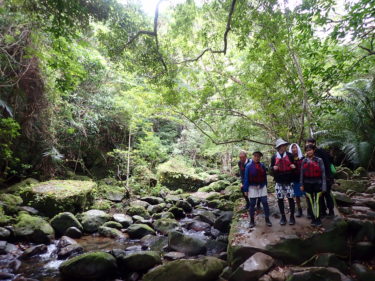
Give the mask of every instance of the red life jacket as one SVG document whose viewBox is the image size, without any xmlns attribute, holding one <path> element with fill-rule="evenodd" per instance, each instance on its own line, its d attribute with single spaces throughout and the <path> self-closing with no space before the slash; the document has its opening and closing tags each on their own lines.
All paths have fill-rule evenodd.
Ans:
<svg viewBox="0 0 375 281">
<path fill-rule="evenodd" d="M 266 172 L 263 168 L 261 164 L 262 163 L 254 163 L 254 162 L 250 165 L 254 165 L 255 167 L 256 168 L 251 170 L 255 172 L 255 173 L 250 172 L 249 175 L 249 182 L 252 183 L 260 184 L 265 182 L 266 180 Z"/>
<path fill-rule="evenodd" d="M 277 156 L 275 160 L 275 165 L 279 167 L 278 170 L 278 172 L 285 172 L 292 171 L 292 168 L 290 166 L 292 163 L 288 155 L 284 156 L 286 157 L 277 158 Z"/>
<path fill-rule="evenodd" d="M 304 177 L 313 178 L 320 178 L 322 175 L 322 171 L 319 165 L 319 162 L 315 159 L 308 160 L 306 159 L 303 163 L 303 173 Z"/>
</svg>

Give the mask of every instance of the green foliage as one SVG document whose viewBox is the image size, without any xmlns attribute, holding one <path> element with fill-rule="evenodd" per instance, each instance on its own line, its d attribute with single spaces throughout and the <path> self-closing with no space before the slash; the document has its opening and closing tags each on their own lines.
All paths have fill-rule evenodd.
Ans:
<svg viewBox="0 0 375 281">
<path fill-rule="evenodd" d="M 13 152 L 14 148 L 12 147 L 15 140 L 20 134 L 20 127 L 18 123 L 12 118 L 0 118 L 0 157 L 2 160 L 2 164 L 0 164 L 0 178 L 5 177 L 9 174 L 14 174 L 15 172 L 14 168 L 18 165 L 20 161 L 18 158 L 14 157 Z"/>
</svg>

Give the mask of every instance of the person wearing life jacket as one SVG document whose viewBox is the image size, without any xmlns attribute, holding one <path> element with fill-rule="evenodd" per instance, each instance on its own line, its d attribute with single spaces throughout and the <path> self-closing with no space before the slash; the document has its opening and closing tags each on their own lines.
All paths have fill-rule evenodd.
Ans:
<svg viewBox="0 0 375 281">
<path fill-rule="evenodd" d="M 306 157 L 302 161 L 300 176 L 301 190 L 305 191 L 308 198 L 308 208 L 310 213 L 312 213 L 312 218 L 311 225 L 316 226 L 321 226 L 320 214 L 319 205 L 319 196 L 327 190 L 326 185 L 326 179 L 325 168 L 323 160 L 315 155 L 315 151 L 316 149 L 315 145 L 309 144 L 305 146 Z"/>
<path fill-rule="evenodd" d="M 260 200 L 262 203 L 265 217 L 266 225 L 270 227 L 273 226 L 269 218 L 270 213 L 267 198 L 267 183 L 266 168 L 264 164 L 259 161 L 263 155 L 260 151 L 255 151 L 253 155 L 252 161 L 247 165 L 245 170 L 244 185 L 244 191 L 248 197 L 250 202 L 250 208 L 249 212 L 250 216 L 250 228 L 253 228 L 255 225 L 255 221 L 254 219 L 256 202 Z"/>
<path fill-rule="evenodd" d="M 273 173 L 275 182 L 276 182 L 275 188 L 276 194 L 278 200 L 278 204 L 281 216 L 280 225 L 285 225 L 287 222 L 285 214 L 284 200 L 285 196 L 288 199 L 290 211 L 290 217 L 289 224 L 294 226 L 295 222 L 294 214 L 295 210 L 294 194 L 292 185 L 293 179 L 292 173 L 296 168 L 292 154 L 286 151 L 287 145 L 290 144 L 282 139 L 277 139 L 275 147 L 277 151 L 276 154 L 272 156 L 271 160 L 271 164 L 270 168 Z"/>
<path fill-rule="evenodd" d="M 303 197 L 305 193 L 301 191 L 300 176 L 301 164 L 303 159 L 303 155 L 301 150 L 298 144 L 294 143 L 292 143 L 289 147 L 289 152 L 293 155 L 295 167 L 297 168 L 292 171 L 293 185 L 294 196 L 296 201 L 297 206 L 297 210 L 296 217 L 302 217 L 303 213 L 301 205 L 301 197 Z"/>
<path fill-rule="evenodd" d="M 334 217 L 334 202 L 331 193 L 331 187 L 334 182 L 334 176 L 331 171 L 331 167 L 332 163 L 331 158 L 328 152 L 322 148 L 320 148 L 316 147 L 315 153 L 315 157 L 316 156 L 322 159 L 325 167 L 326 184 L 327 190 L 321 197 L 320 202 L 321 206 L 320 210 L 321 214 L 322 217 L 327 215 L 326 211 L 327 211 L 328 208 L 328 216 L 333 217 Z M 312 138 L 310 138 L 306 140 L 306 145 L 309 144 L 316 146 L 316 140 Z"/>
<path fill-rule="evenodd" d="M 243 189 L 244 184 L 245 172 L 245 168 L 248 163 L 252 160 L 247 158 L 247 153 L 244 151 L 240 151 L 239 155 L 239 159 L 240 159 L 238 162 L 239 169 L 241 180 L 241 191 L 246 202 L 246 206 L 245 207 L 246 211 L 250 206 L 250 202 L 248 198 Z"/>
</svg>

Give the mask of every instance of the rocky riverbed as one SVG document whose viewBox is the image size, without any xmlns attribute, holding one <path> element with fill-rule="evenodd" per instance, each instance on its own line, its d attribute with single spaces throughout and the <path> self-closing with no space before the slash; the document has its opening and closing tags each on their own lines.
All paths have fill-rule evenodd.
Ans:
<svg viewBox="0 0 375 281">
<path fill-rule="evenodd" d="M 53 181 L 41 183 L 29 180 L 10 188 L 0 195 L 0 280 L 143 280 L 147 281 L 220 280 L 375 280 L 374 259 L 375 226 L 374 205 L 375 178 L 351 178 L 339 179 L 334 191 L 337 203 L 336 218 L 323 218 L 323 228 L 312 228 L 305 217 L 298 218 L 295 226 L 279 226 L 276 202 L 273 195 L 269 194 L 273 226 L 268 228 L 260 211 L 256 218 L 257 226 L 253 229 L 248 228 L 248 216 L 243 210 L 243 203 L 236 179 L 216 180 L 208 185 L 186 194 L 183 190 L 163 191 L 157 196 L 135 196 L 127 198 L 122 188 L 108 184 L 105 192 L 101 192 L 96 183 L 84 181 Z"/>
</svg>

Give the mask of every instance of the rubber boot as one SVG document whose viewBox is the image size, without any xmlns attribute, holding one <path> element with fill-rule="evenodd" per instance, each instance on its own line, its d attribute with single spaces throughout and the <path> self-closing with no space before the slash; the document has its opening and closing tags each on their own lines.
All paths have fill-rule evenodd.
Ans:
<svg viewBox="0 0 375 281">
<path fill-rule="evenodd" d="M 303 213 L 302 208 L 298 208 L 297 212 L 296 217 L 298 217 L 298 218 L 303 216 Z"/>
<path fill-rule="evenodd" d="M 289 225 L 294 225 L 295 223 L 295 219 L 293 214 L 290 215 Z"/>
<path fill-rule="evenodd" d="M 250 228 L 254 228 L 255 226 L 255 224 L 254 217 L 252 217 L 250 218 L 250 222 L 249 226 Z"/>
<path fill-rule="evenodd" d="M 285 214 L 283 215 L 282 216 L 280 220 L 280 225 L 286 225 L 287 222 Z"/>
<path fill-rule="evenodd" d="M 272 227 L 272 224 L 269 218 L 270 217 L 267 217 L 265 218 L 266 224 L 268 227 Z"/>
</svg>

